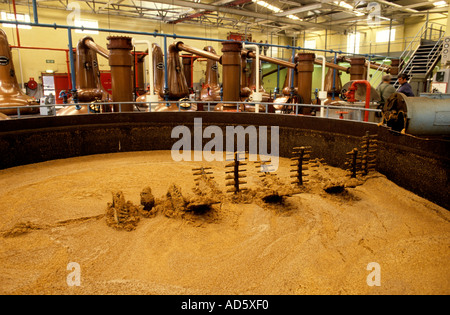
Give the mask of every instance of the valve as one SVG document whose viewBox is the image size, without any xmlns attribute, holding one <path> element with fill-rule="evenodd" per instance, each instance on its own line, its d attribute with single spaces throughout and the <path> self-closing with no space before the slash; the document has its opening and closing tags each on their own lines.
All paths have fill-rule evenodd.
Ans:
<svg viewBox="0 0 450 315">
<path fill-rule="evenodd" d="M 25 84 L 26 87 L 31 90 L 35 90 L 36 89 L 38 85 L 36 81 L 35 82 L 34 78 L 30 77 L 29 81 L 26 83 Z"/>
</svg>

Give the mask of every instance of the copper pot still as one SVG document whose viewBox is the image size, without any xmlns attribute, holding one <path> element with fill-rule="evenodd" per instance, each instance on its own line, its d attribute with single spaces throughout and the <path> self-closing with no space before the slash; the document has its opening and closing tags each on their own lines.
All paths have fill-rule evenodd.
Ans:
<svg viewBox="0 0 450 315">
<path fill-rule="evenodd" d="M 160 46 L 156 43 L 152 43 L 152 63 L 153 79 L 153 83 L 154 93 L 159 96 L 159 100 L 164 100 L 164 91 L 163 87 L 164 83 L 164 58 L 162 50 Z M 146 96 L 150 94 L 150 90 L 144 94 L 139 96 L 136 100 L 138 102 L 146 102 Z"/>
<path fill-rule="evenodd" d="M 11 51 L 6 34 L 1 28 L 0 31 L 0 113 L 7 115 L 17 115 L 17 109 L 4 109 L 1 107 L 25 107 L 20 109 L 20 114 L 33 114 L 39 112 L 39 108 L 30 108 L 29 105 L 39 105 L 39 102 L 32 97 L 27 95 L 21 90 L 17 80 L 12 57 Z"/>
<path fill-rule="evenodd" d="M 194 111 L 197 109 L 195 105 L 183 101 L 188 101 L 189 90 L 185 76 L 183 70 L 182 64 L 180 60 L 179 50 L 176 44 L 171 44 L 169 47 L 167 62 L 167 70 L 168 84 L 167 97 L 169 101 L 181 101 L 177 103 L 163 103 L 159 105 L 156 109 L 156 111 L 176 111 L 181 110 L 186 111 Z"/>
<path fill-rule="evenodd" d="M 202 88 L 200 94 L 200 101 L 220 101 L 221 98 L 220 93 L 219 77 L 218 66 L 218 62 L 211 59 L 207 59 L 205 75 L 205 83 Z M 212 46 L 206 46 L 203 50 L 211 53 L 216 54 L 216 52 Z"/>
</svg>

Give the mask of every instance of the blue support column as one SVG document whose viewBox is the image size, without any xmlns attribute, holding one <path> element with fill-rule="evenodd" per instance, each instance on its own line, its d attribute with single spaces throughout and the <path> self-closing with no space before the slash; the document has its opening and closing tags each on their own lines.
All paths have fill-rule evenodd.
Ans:
<svg viewBox="0 0 450 315">
<path fill-rule="evenodd" d="M 74 57 L 73 52 L 72 33 L 71 34 L 72 29 L 68 27 L 68 42 L 69 56 L 70 62 L 71 76 L 72 90 L 71 90 L 73 98 L 74 103 L 78 103 L 78 100 L 76 96 L 76 85 L 75 72 Z M 79 109 L 78 106 L 77 109 Z"/>
<path fill-rule="evenodd" d="M 38 20 L 37 5 L 37 0 L 33 0 L 33 11 L 34 23 L 38 24 L 39 23 Z"/>
</svg>

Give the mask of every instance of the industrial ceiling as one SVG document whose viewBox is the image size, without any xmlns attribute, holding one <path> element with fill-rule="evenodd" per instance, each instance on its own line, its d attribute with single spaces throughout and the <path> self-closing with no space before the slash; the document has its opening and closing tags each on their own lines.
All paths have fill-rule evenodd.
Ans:
<svg viewBox="0 0 450 315">
<path fill-rule="evenodd" d="M 379 0 L 361 1 L 347 0 L 343 1 L 327 0 L 268 0 L 264 1 L 256 0 L 158 0 L 154 1 L 122 0 L 81 1 L 67 0 L 37 0 L 38 8 L 50 8 L 64 10 L 70 9 L 70 3 L 77 2 L 80 6 L 81 12 L 126 17 L 132 17 L 153 20 L 168 24 L 194 24 L 206 27 L 219 27 L 242 32 L 258 31 L 273 34 L 293 35 L 299 32 L 311 30 L 329 30 L 339 32 L 344 32 L 357 26 L 373 25 L 373 23 L 391 25 L 402 24 L 404 19 L 411 16 L 423 16 L 429 13 L 438 13 L 444 16 L 448 15 L 448 1 L 433 0 L 429 1 L 421 0 Z M 16 5 L 22 5 L 31 6 L 31 0 L 15 0 Z M 11 4 L 11 0 L 0 0 L 4 2 Z"/>
</svg>

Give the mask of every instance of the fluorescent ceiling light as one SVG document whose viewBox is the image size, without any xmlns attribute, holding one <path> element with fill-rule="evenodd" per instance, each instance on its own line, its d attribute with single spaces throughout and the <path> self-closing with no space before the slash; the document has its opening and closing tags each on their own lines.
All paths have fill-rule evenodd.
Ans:
<svg viewBox="0 0 450 315">
<path fill-rule="evenodd" d="M 353 6 L 349 4 L 344 1 L 334 1 L 334 5 L 335 4 L 341 7 L 351 10 L 353 10 Z"/>
<path fill-rule="evenodd" d="M 255 3 L 272 11 L 276 13 L 281 13 L 284 11 L 279 8 L 264 1 L 256 0 L 251 0 Z M 287 18 L 294 20 L 298 20 L 302 21 L 303 20 L 293 14 L 289 14 L 288 16 L 287 14 Z"/>
<path fill-rule="evenodd" d="M 300 18 L 294 15 L 287 15 L 287 18 L 289 18 L 293 20 L 302 20 Z"/>
<path fill-rule="evenodd" d="M 268 3 L 265 1 L 255 0 L 251 0 L 255 3 L 272 11 L 277 13 L 283 10 L 281 10 L 281 9 Z"/>
<path fill-rule="evenodd" d="M 438 2 L 434 2 L 433 4 L 435 7 L 439 7 L 438 8 L 447 6 L 447 2 L 445 1 L 436 1 Z"/>
</svg>

